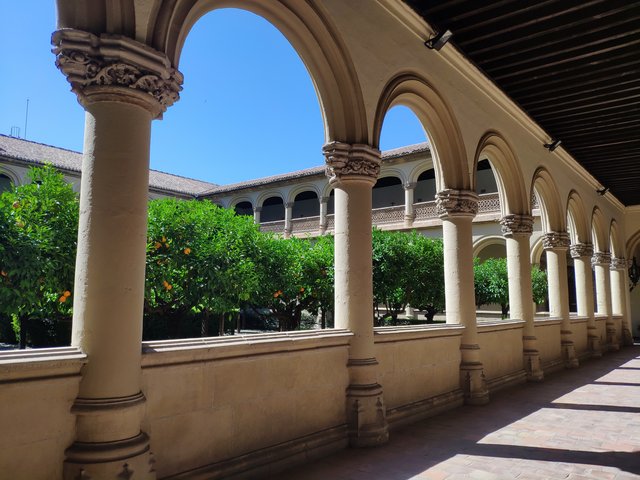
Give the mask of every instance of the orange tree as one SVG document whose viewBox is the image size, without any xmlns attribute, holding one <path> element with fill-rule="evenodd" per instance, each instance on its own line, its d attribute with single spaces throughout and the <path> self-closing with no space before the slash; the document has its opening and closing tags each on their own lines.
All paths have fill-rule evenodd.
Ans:
<svg viewBox="0 0 640 480">
<path fill-rule="evenodd" d="M 208 335 L 210 317 L 215 314 L 219 316 L 237 309 L 254 295 L 258 288 L 258 279 L 252 257 L 258 242 L 258 230 L 249 217 L 236 216 L 232 210 L 223 209 L 207 201 L 164 199 L 150 201 L 149 214 L 145 303 L 145 338 L 151 338 L 202 335 Z"/>
<path fill-rule="evenodd" d="M 14 329 L 20 337 L 22 348 L 27 342 L 35 346 L 48 346 L 68 344 L 69 340 L 71 308 L 73 298 L 72 291 L 77 240 L 78 212 L 78 199 L 70 184 L 66 183 L 62 175 L 49 166 L 31 169 L 28 173 L 29 183 L 4 192 L 0 197 L 0 314 L 13 319 Z"/>
<path fill-rule="evenodd" d="M 414 231 L 409 237 L 412 262 L 410 267 L 413 287 L 409 303 L 418 310 L 423 311 L 428 323 L 433 322 L 435 314 L 444 310 L 445 303 L 444 272 L 443 243 L 441 239 L 428 238 Z"/>
</svg>

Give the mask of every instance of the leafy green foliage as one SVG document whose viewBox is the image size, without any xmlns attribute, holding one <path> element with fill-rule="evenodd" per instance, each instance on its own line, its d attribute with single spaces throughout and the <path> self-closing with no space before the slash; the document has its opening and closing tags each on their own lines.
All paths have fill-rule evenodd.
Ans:
<svg viewBox="0 0 640 480">
<path fill-rule="evenodd" d="M 376 308 L 376 319 L 379 326 L 389 321 L 396 326 L 398 315 L 410 304 L 417 309 L 426 311 L 427 321 L 433 321 L 433 316 L 444 308 L 444 279 L 442 242 L 422 236 L 415 231 L 410 233 L 384 231 L 373 229 L 373 279 L 374 301 Z M 381 316 L 377 305 L 384 305 L 386 312 Z"/>
<path fill-rule="evenodd" d="M 0 315 L 13 316 L 17 327 L 32 319 L 46 320 L 50 325 L 40 325 L 41 329 L 54 330 L 48 334 L 57 336 L 55 321 L 70 318 L 73 299 L 72 291 L 77 239 L 78 217 L 78 199 L 72 188 L 52 166 L 29 170 L 30 183 L 16 187 L 0 195 Z M 54 339 L 53 344 L 69 342 L 67 338 Z M 46 331 L 41 334 L 47 336 Z"/>
<path fill-rule="evenodd" d="M 538 305 L 542 304 L 547 301 L 548 293 L 548 280 L 546 272 L 540 269 L 538 265 L 532 265 L 532 269 L 531 274 L 532 282 L 533 302 Z"/>
</svg>

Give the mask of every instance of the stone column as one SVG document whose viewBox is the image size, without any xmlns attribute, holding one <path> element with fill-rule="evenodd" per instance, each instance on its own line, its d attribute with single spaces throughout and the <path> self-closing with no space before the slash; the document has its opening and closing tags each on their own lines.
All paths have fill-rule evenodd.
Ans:
<svg viewBox="0 0 640 480">
<path fill-rule="evenodd" d="M 627 345 L 633 345 L 631 330 L 627 307 L 628 283 L 628 265 L 625 258 L 617 258 L 613 257 L 611 261 L 610 270 L 612 314 L 622 316 L 621 328 L 621 332 L 617 332 L 616 339 L 616 343 L 619 349 L 620 344 Z"/>
<path fill-rule="evenodd" d="M 284 238 L 290 238 L 292 231 L 292 210 L 295 202 L 288 202 L 284 204 L 285 208 L 285 217 L 284 234 Z"/>
<path fill-rule="evenodd" d="M 592 258 L 592 266 L 595 272 L 597 313 L 606 316 L 606 350 L 618 350 L 619 346 L 616 342 L 616 331 L 612 316 L 611 288 L 610 281 L 610 271 L 611 255 L 607 252 L 595 252 Z"/>
<path fill-rule="evenodd" d="M 405 227 L 411 227 L 415 219 L 414 204 L 414 196 L 415 188 L 417 184 L 414 182 L 408 182 L 403 185 L 405 193 L 405 210 L 404 221 Z"/>
<path fill-rule="evenodd" d="M 57 66 L 67 77 L 86 112 L 81 188 L 79 230 L 76 267 L 72 343 L 88 355 L 88 363 L 83 369 L 78 395 L 72 408 L 76 418 L 75 441 L 65 452 L 64 479 L 119 479 L 123 478 L 156 479 L 149 449 L 149 437 L 140 430 L 145 398 L 141 391 L 141 349 L 145 270 L 149 153 L 151 120 L 159 117 L 166 108 L 177 100 L 182 78 L 163 54 L 123 36 L 103 34 L 99 37 L 83 31 L 64 29 L 53 34 Z"/>
<path fill-rule="evenodd" d="M 486 383 L 478 340 L 473 269 L 472 226 L 472 221 L 477 212 L 478 200 L 476 192 L 449 189 L 437 193 L 436 198 L 437 211 L 443 223 L 443 236 L 445 283 L 445 307 L 447 323 L 465 325 L 461 342 L 461 386 L 465 395 L 465 401 L 469 404 L 485 404 L 490 400 Z"/>
<path fill-rule="evenodd" d="M 253 211 L 254 221 L 255 224 L 260 225 L 261 219 L 261 215 L 262 207 L 256 206 Z"/>
<path fill-rule="evenodd" d="M 570 244 L 569 235 L 565 232 L 548 232 L 543 237 L 543 245 L 547 258 L 547 272 L 550 316 L 561 318 L 561 346 L 564 364 L 566 368 L 573 368 L 578 367 L 579 363 L 575 353 L 575 347 L 571 328 L 569 302 L 567 267 L 566 255 Z"/>
<path fill-rule="evenodd" d="M 600 341 L 600 336 L 596 326 L 594 312 L 593 277 L 591 265 L 591 258 L 593 255 L 593 248 L 591 244 L 573 244 L 570 248 L 571 255 L 574 260 L 575 279 L 576 285 L 577 311 L 578 315 L 587 317 L 588 346 L 592 356 L 597 357 L 602 356 Z"/>
<path fill-rule="evenodd" d="M 545 377 L 540 364 L 540 358 L 535 334 L 533 300 L 531 277 L 531 265 L 529 257 L 529 241 L 533 228 L 533 218 L 528 215 L 511 214 L 505 216 L 501 219 L 502 231 L 506 239 L 510 318 L 523 320 L 525 323 L 523 335 L 524 359 L 524 367 L 529 381 L 541 381 Z"/>
<path fill-rule="evenodd" d="M 350 329 L 354 333 L 350 344 L 348 365 L 350 381 L 346 394 L 347 422 L 350 446 L 359 447 L 373 446 L 385 443 L 388 439 L 388 428 L 382 388 L 378 383 L 378 363 L 375 357 L 373 322 L 372 241 L 372 223 L 370 214 L 372 207 L 372 189 L 380 170 L 380 152 L 368 145 L 333 142 L 322 147 L 326 160 L 326 172 L 335 190 L 335 327 Z"/>
<path fill-rule="evenodd" d="M 327 227 L 327 209 L 328 205 L 329 197 L 320 197 L 320 211 L 319 228 L 321 234 L 325 234 Z"/>
</svg>

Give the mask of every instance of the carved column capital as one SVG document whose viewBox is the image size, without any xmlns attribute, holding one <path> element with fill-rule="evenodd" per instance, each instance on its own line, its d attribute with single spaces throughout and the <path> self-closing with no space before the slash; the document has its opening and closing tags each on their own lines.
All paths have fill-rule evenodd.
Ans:
<svg viewBox="0 0 640 480">
<path fill-rule="evenodd" d="M 285 208 L 293 208 L 295 202 L 287 202 L 284 204 Z"/>
<path fill-rule="evenodd" d="M 478 208 L 478 196 L 474 191 L 464 190 L 446 189 L 436 194 L 436 205 L 437 213 L 440 218 L 444 218 L 456 216 L 466 216 L 473 217 L 477 214 Z"/>
<path fill-rule="evenodd" d="M 331 183 L 335 183 L 350 179 L 359 180 L 366 180 L 374 185 L 380 171 L 381 157 L 380 151 L 368 145 L 360 144 L 348 144 L 341 142 L 332 142 L 323 146 L 323 152 L 325 156 L 326 168 L 326 174 L 329 178 Z"/>
<path fill-rule="evenodd" d="M 533 231 L 533 217 L 529 215 L 513 214 L 509 214 L 501 218 L 500 222 L 503 235 L 508 238 L 519 236 L 530 236 Z"/>
<path fill-rule="evenodd" d="M 261 212 L 263 208 L 262 206 L 257 206 L 253 208 L 253 211 L 256 212 Z"/>
<path fill-rule="evenodd" d="M 123 35 L 105 34 L 98 36 L 84 31 L 72 29 L 61 29 L 52 34 L 53 52 L 56 56 L 56 65 L 67 78 L 80 103 L 85 106 L 97 101 L 118 101 L 140 105 L 149 110 L 154 117 L 159 117 L 170 106 L 178 100 L 183 80 L 182 74 L 174 68 L 166 55 L 148 46 Z"/>
<path fill-rule="evenodd" d="M 579 244 L 574 244 L 570 246 L 570 253 L 571 257 L 575 259 L 582 257 L 593 257 L 593 248 L 592 244 L 587 244 L 577 243 Z"/>
<path fill-rule="evenodd" d="M 320 203 L 328 203 L 329 201 L 329 197 L 323 196 L 324 197 L 320 197 L 319 200 Z"/>
<path fill-rule="evenodd" d="M 627 270 L 629 266 L 629 264 L 627 260 L 623 257 L 612 257 L 611 260 L 610 269 L 613 270 Z"/>
<path fill-rule="evenodd" d="M 406 182 L 403 184 L 403 188 L 406 190 L 411 190 L 416 188 L 417 184 L 417 182 Z"/>
<path fill-rule="evenodd" d="M 549 232 L 544 234 L 542 239 L 543 245 L 544 250 L 567 250 L 570 245 L 570 239 L 568 233 L 564 232 Z"/>
<path fill-rule="evenodd" d="M 611 254 L 608 252 L 594 252 L 593 257 L 592 255 L 591 263 L 593 267 L 598 266 L 610 265 L 611 263 Z"/>
</svg>

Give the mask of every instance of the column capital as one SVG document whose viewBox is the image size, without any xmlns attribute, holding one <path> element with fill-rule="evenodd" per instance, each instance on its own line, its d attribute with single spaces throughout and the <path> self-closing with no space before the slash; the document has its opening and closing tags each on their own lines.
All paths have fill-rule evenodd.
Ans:
<svg viewBox="0 0 640 480">
<path fill-rule="evenodd" d="M 533 231 L 533 217 L 529 215 L 515 214 L 509 214 L 501 218 L 500 222 L 503 235 L 508 238 L 519 236 L 530 236 Z"/>
<path fill-rule="evenodd" d="M 330 197 L 326 196 L 322 196 L 324 197 L 320 197 L 319 200 L 320 203 L 328 203 Z"/>
<path fill-rule="evenodd" d="M 380 172 L 381 156 L 380 151 L 368 145 L 362 144 L 349 144 L 341 142 L 331 142 L 323 146 L 323 152 L 325 156 L 326 168 L 325 172 L 331 183 L 338 183 L 347 180 L 364 180 L 369 181 L 373 186 Z"/>
<path fill-rule="evenodd" d="M 56 56 L 56 65 L 67 78 L 80 103 L 85 107 L 95 102 L 111 101 L 136 104 L 150 111 L 153 117 L 160 117 L 165 110 L 179 99 L 183 77 L 179 71 L 172 67 L 171 62 L 165 54 L 123 35 L 105 34 L 98 36 L 81 30 L 71 29 L 61 29 L 52 34 L 53 52 Z"/>
<path fill-rule="evenodd" d="M 623 257 L 612 257 L 611 260 L 610 269 L 613 270 L 627 270 L 629 266 L 628 261 Z"/>
<path fill-rule="evenodd" d="M 478 197 L 475 192 L 468 190 L 463 190 L 447 189 L 436 193 L 436 203 L 437 213 L 440 218 L 455 217 L 473 217 L 477 214 L 478 208 Z"/>
<path fill-rule="evenodd" d="M 417 187 L 417 182 L 406 182 L 403 184 L 403 188 L 406 190 L 410 190 L 415 189 L 416 185 Z"/>
<path fill-rule="evenodd" d="M 588 244 L 578 243 L 570 245 L 570 253 L 571 257 L 575 259 L 582 257 L 593 257 L 593 244 Z"/>
<path fill-rule="evenodd" d="M 611 254 L 608 252 L 594 252 L 593 257 L 592 255 L 591 263 L 593 267 L 598 266 L 610 265 L 611 263 Z"/>
<path fill-rule="evenodd" d="M 256 212 L 261 212 L 263 208 L 262 206 L 257 206 L 253 208 L 253 211 Z"/>
<path fill-rule="evenodd" d="M 287 202 L 284 204 L 285 208 L 293 208 L 295 202 Z"/>
<path fill-rule="evenodd" d="M 542 239 L 543 243 L 543 248 L 546 250 L 562 250 L 566 251 L 570 245 L 570 239 L 568 233 L 564 232 L 549 232 L 544 234 Z"/>
</svg>

